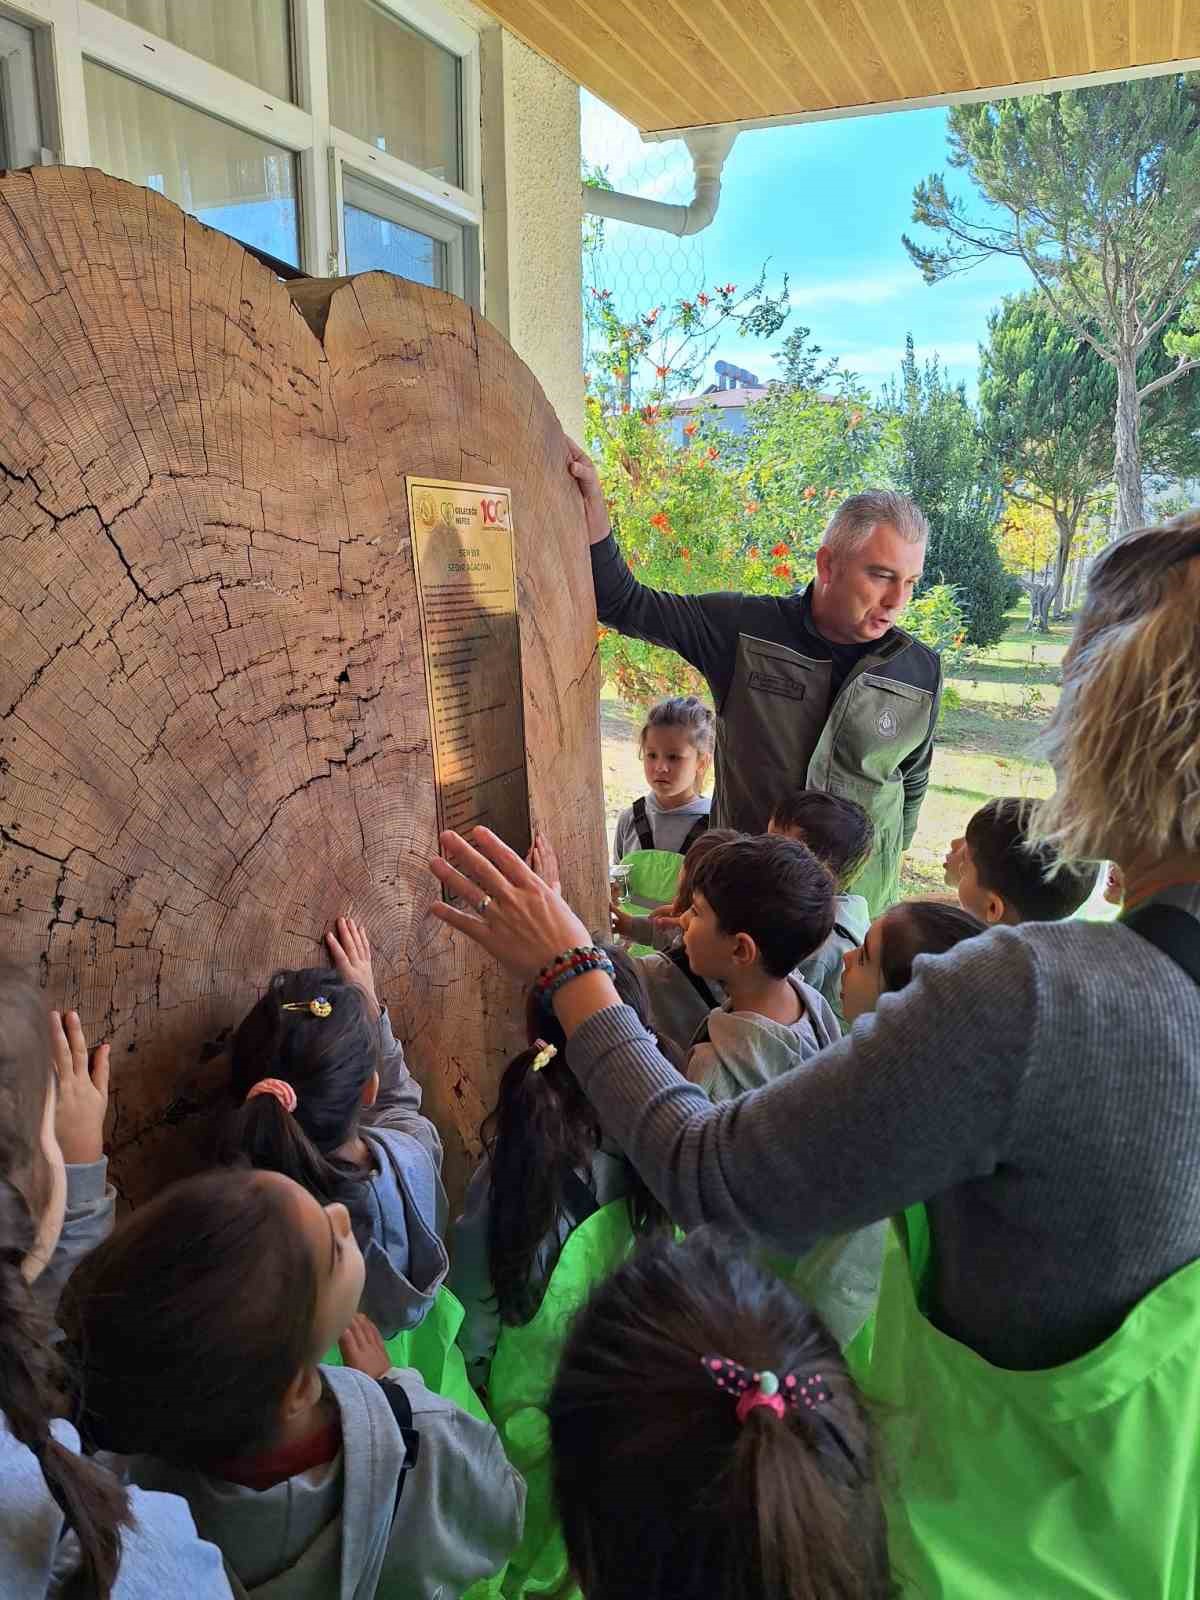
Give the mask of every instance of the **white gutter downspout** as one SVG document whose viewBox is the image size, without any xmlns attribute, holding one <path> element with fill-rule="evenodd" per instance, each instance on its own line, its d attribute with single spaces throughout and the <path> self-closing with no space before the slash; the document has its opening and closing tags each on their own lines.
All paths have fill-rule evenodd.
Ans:
<svg viewBox="0 0 1200 1600">
<path fill-rule="evenodd" d="M 718 125 L 687 131 L 683 137 L 692 159 L 695 177 L 695 192 L 689 205 L 681 205 L 652 200 L 628 193 L 583 185 L 583 209 L 585 213 L 633 223 L 682 236 L 693 235 L 707 228 L 714 221 L 720 197 L 722 169 L 739 130 L 736 126 Z"/>
</svg>

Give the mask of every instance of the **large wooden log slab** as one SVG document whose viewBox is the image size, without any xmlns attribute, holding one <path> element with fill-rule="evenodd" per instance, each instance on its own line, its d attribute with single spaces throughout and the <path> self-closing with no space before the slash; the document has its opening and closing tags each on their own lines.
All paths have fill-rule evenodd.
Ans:
<svg viewBox="0 0 1200 1600">
<path fill-rule="evenodd" d="M 47 168 L 0 177 L 0 918 L 8 948 L 39 963 L 53 1003 L 80 1008 L 89 1036 L 113 1041 L 111 1140 L 115 1181 L 132 1203 L 205 1158 L 208 1114 L 220 1095 L 227 1036 L 273 969 L 314 963 L 322 930 L 343 909 L 369 924 L 380 985 L 447 1145 L 450 1187 L 459 1189 L 519 1017 L 519 998 L 490 964 L 426 915 L 435 889 L 424 864 L 436 846 L 433 771 L 404 474 L 512 487 L 531 803 L 560 846 L 568 895 L 598 924 L 605 898 L 594 613 L 580 505 L 566 474 L 563 434 L 538 384 L 500 336 L 459 300 L 379 273 L 305 290 L 305 315 L 280 282 L 232 241 L 189 218 L 160 196 L 89 170 Z"/>
</svg>

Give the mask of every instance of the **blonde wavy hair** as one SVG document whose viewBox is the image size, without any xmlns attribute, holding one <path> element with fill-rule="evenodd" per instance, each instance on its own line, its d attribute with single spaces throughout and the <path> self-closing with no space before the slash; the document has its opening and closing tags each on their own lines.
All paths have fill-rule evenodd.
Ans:
<svg viewBox="0 0 1200 1600">
<path fill-rule="evenodd" d="M 1083 612 L 1063 664 L 1063 689 L 1043 746 L 1057 777 L 1057 792 L 1036 810 L 1030 833 L 1068 859 L 1158 860 L 1176 851 L 1200 851 L 1200 512 L 1191 512 L 1160 527 L 1133 532 L 1101 553 L 1092 570 Z"/>
</svg>

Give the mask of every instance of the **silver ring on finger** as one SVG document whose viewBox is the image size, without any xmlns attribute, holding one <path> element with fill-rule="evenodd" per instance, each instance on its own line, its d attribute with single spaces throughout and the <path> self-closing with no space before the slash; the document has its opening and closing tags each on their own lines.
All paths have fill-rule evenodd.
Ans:
<svg viewBox="0 0 1200 1600">
<path fill-rule="evenodd" d="M 488 908 L 492 902 L 492 897 L 485 893 L 477 908 L 478 914 L 482 916 L 486 914 Z"/>
</svg>

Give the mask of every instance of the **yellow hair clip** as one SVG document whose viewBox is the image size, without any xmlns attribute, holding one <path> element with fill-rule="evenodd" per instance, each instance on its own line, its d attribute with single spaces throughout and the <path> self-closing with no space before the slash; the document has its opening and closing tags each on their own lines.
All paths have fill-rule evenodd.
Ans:
<svg viewBox="0 0 1200 1600">
<path fill-rule="evenodd" d="M 284 1003 L 280 1008 L 285 1011 L 306 1011 L 315 1017 L 322 1019 L 328 1018 L 332 1013 L 333 1007 L 331 1002 L 324 996 L 318 996 L 309 1001 L 303 1002 Z"/>
<path fill-rule="evenodd" d="M 552 1044 L 547 1044 L 540 1039 L 536 1041 L 538 1052 L 530 1066 L 531 1072 L 540 1072 L 557 1054 L 557 1048 Z"/>
</svg>

